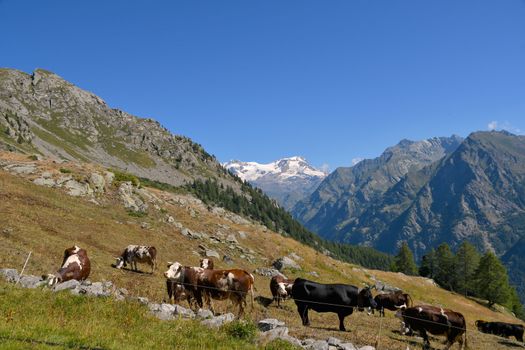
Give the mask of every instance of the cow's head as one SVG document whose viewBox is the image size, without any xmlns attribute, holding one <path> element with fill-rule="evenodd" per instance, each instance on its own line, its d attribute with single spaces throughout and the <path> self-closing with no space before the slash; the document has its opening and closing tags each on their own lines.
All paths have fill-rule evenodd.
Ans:
<svg viewBox="0 0 525 350">
<path fill-rule="evenodd" d="M 205 258 L 200 260 L 200 267 L 206 269 L 213 269 L 213 261 L 211 259 Z"/>
<path fill-rule="evenodd" d="M 48 275 L 43 275 L 42 278 L 46 283 L 47 287 L 51 287 L 61 282 L 62 281 L 61 277 L 53 274 L 46 274 Z"/>
<path fill-rule="evenodd" d="M 361 289 L 358 294 L 358 307 L 359 311 L 363 311 L 365 307 L 371 307 L 375 309 L 377 306 L 377 304 L 372 295 L 371 289 L 370 287 L 366 287 L 366 288 Z"/>
<path fill-rule="evenodd" d="M 278 283 L 278 287 L 277 292 L 279 296 L 285 298 L 289 295 L 287 286 L 288 287 L 286 283 L 280 282 L 282 283 Z"/>
<path fill-rule="evenodd" d="M 483 331 L 485 327 L 484 326 L 486 325 L 486 321 L 481 320 L 477 320 L 475 323 L 475 324 L 479 331 Z"/>
<path fill-rule="evenodd" d="M 125 259 L 122 257 L 115 257 L 116 261 L 114 266 L 116 267 L 114 268 L 120 269 L 127 266 Z"/>
<path fill-rule="evenodd" d="M 167 279 L 179 281 L 182 277 L 182 269 L 183 267 L 180 263 L 176 262 L 168 262 L 168 270 L 164 272 L 164 275 Z"/>
</svg>

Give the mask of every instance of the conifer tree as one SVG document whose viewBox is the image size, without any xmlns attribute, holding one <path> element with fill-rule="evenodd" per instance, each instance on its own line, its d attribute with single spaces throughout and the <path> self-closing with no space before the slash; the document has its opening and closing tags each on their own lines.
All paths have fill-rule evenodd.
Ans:
<svg viewBox="0 0 525 350">
<path fill-rule="evenodd" d="M 432 248 L 429 253 L 423 256 L 419 270 L 419 274 L 424 277 L 435 279 L 437 271 L 437 269 L 436 254 L 435 249 Z"/>
<path fill-rule="evenodd" d="M 454 268 L 454 256 L 448 244 L 443 243 L 436 249 L 436 263 L 437 269 L 435 279 L 437 283 L 449 290 L 453 290 L 454 284 L 456 274 Z"/>
<path fill-rule="evenodd" d="M 463 241 L 458 250 L 454 259 L 455 273 L 456 278 L 454 282 L 454 289 L 458 292 L 465 295 L 472 294 L 472 282 L 474 274 L 479 264 L 480 259 L 480 255 L 474 246 L 467 241 Z"/>
<path fill-rule="evenodd" d="M 496 303 L 503 304 L 507 304 L 512 296 L 512 289 L 509 284 L 507 272 L 503 265 L 493 252 L 487 252 L 480 260 L 479 265 L 474 275 L 474 286 L 476 295 L 487 300 L 489 308 Z"/>
<path fill-rule="evenodd" d="M 415 264 L 413 255 L 407 243 L 403 242 L 402 246 L 400 248 L 398 253 L 394 259 L 393 267 L 393 271 L 397 272 L 401 272 L 408 275 L 418 275 L 418 270 L 416 264 Z"/>
</svg>

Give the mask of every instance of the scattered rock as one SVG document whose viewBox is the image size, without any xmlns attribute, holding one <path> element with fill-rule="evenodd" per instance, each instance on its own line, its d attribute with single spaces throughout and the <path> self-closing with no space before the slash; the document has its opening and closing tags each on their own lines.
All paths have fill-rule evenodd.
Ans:
<svg viewBox="0 0 525 350">
<path fill-rule="evenodd" d="M 4 168 L 11 173 L 18 174 L 33 174 L 36 170 L 36 166 L 32 164 L 13 164 L 5 166 L 7 167 Z"/>
<path fill-rule="evenodd" d="M 229 313 L 225 314 L 201 321 L 201 324 L 210 328 L 218 328 L 227 323 L 228 323 L 232 322 L 235 318 L 235 317 L 232 313 Z"/>
<path fill-rule="evenodd" d="M 46 171 L 42 173 L 41 176 L 42 178 L 47 179 L 52 177 L 52 173 L 48 171 Z"/>
<path fill-rule="evenodd" d="M 3 276 L 7 282 L 15 283 L 18 280 L 19 276 L 19 275 L 16 269 L 3 268 L 5 269 L 0 269 L 0 276 Z"/>
<path fill-rule="evenodd" d="M 209 310 L 205 309 L 199 309 L 196 314 L 196 318 L 199 319 L 203 320 L 212 318 L 214 317 L 213 313 Z"/>
<path fill-rule="evenodd" d="M 37 185 L 42 186 L 52 187 L 56 185 L 56 182 L 51 178 L 46 178 L 43 177 L 39 178 L 35 178 L 37 179 L 33 180 L 33 183 Z"/>
<path fill-rule="evenodd" d="M 364 346 L 360 348 L 358 349 L 360 350 L 375 350 L 375 347 L 367 345 L 368 346 Z"/>
<path fill-rule="evenodd" d="M 293 252 L 289 254 L 288 257 L 293 260 L 297 260 L 299 261 L 304 259 L 298 255 L 294 252 Z"/>
<path fill-rule="evenodd" d="M 209 249 L 205 251 L 205 256 L 208 257 L 213 257 L 217 259 L 220 259 L 220 256 L 218 252 L 214 250 Z"/>
<path fill-rule="evenodd" d="M 315 277 L 320 277 L 319 273 L 315 272 L 317 271 L 312 271 L 308 273 L 310 274 L 308 275 L 311 275 Z"/>
<path fill-rule="evenodd" d="M 71 290 L 71 293 L 78 295 L 84 295 L 98 297 L 108 297 L 112 295 L 112 283 L 108 281 L 106 282 L 93 282 L 95 283 L 88 282 L 84 282 L 80 284 L 77 288 Z"/>
<path fill-rule="evenodd" d="M 273 277 L 277 275 L 280 275 L 286 278 L 284 274 L 273 268 L 259 267 L 261 268 L 256 268 L 254 271 L 256 274 L 267 277 Z"/>
<path fill-rule="evenodd" d="M 272 264 L 277 270 L 281 271 L 285 269 L 297 269 L 297 270 L 301 269 L 300 265 L 292 259 L 288 257 L 283 257 L 274 261 Z"/>
<path fill-rule="evenodd" d="M 133 191 L 133 187 L 132 183 L 128 181 L 129 182 L 124 182 L 120 184 L 118 191 L 121 201 L 125 208 L 137 212 L 147 212 L 148 206 L 139 196 L 135 195 Z"/>
<path fill-rule="evenodd" d="M 19 285 L 20 285 L 24 288 L 30 288 L 32 289 L 45 285 L 46 282 L 40 277 L 35 276 L 31 275 L 24 275 L 20 278 Z"/>
<path fill-rule="evenodd" d="M 338 349 L 343 350 L 357 350 L 357 348 L 351 343 L 340 343 L 342 344 L 338 344 Z"/>
<path fill-rule="evenodd" d="M 149 303 L 149 299 L 145 297 L 137 297 L 136 299 L 140 304 L 147 305 Z"/>
<path fill-rule="evenodd" d="M 116 175 L 112 172 L 106 171 L 104 177 L 104 179 L 106 183 L 108 186 L 112 184 L 114 180 L 115 176 Z"/>
<path fill-rule="evenodd" d="M 222 260 L 228 265 L 233 265 L 234 263 L 233 259 L 229 256 L 228 255 L 224 255 Z"/>
<path fill-rule="evenodd" d="M 229 234 L 226 239 L 227 244 L 228 243 L 231 243 L 238 244 L 238 242 L 234 234 Z"/>
<path fill-rule="evenodd" d="M 166 215 L 166 221 L 167 223 L 174 224 L 175 222 L 175 221 L 174 217 L 170 215 Z"/>
<path fill-rule="evenodd" d="M 341 342 L 341 340 L 337 338 L 333 337 L 329 337 L 327 340 L 327 342 L 329 345 L 336 346 L 340 344 Z"/>
<path fill-rule="evenodd" d="M 304 349 L 313 350 L 329 350 L 329 345 L 326 341 L 322 340 L 314 340 L 313 342 L 307 345 L 304 345 Z"/>
<path fill-rule="evenodd" d="M 154 314 L 154 316 L 162 320 L 173 320 L 174 318 L 175 307 L 173 305 L 169 304 L 163 304 L 151 303 L 147 305 L 150 310 L 150 312 Z"/>
<path fill-rule="evenodd" d="M 89 185 L 89 184 L 85 183 L 81 183 L 75 180 L 71 179 L 66 182 L 65 181 L 64 187 L 68 190 L 68 194 L 72 196 L 85 196 L 93 193 L 93 191 Z"/>
<path fill-rule="evenodd" d="M 106 183 L 105 178 L 101 175 L 97 173 L 91 173 L 89 181 L 92 185 L 95 192 L 98 193 L 103 193 L 105 190 Z"/>
<path fill-rule="evenodd" d="M 141 222 L 141 228 L 144 229 L 150 229 L 151 227 L 151 225 L 149 223 L 145 222 Z"/>
<path fill-rule="evenodd" d="M 129 293 L 127 289 L 123 288 L 119 288 L 115 290 L 114 294 L 114 298 L 119 301 L 123 301 L 124 300 L 128 297 Z"/>
<path fill-rule="evenodd" d="M 195 318 L 195 313 L 191 310 L 183 307 L 179 305 L 174 305 L 174 310 L 173 314 L 182 318 Z"/>
<path fill-rule="evenodd" d="M 243 231 L 238 231 L 239 237 L 242 239 L 246 239 L 247 237 L 247 233 Z"/>
<path fill-rule="evenodd" d="M 265 332 L 280 327 L 284 327 L 285 323 L 276 319 L 264 319 L 260 321 L 257 324 L 260 331 Z"/>
<path fill-rule="evenodd" d="M 80 286 L 80 282 L 76 280 L 70 280 L 62 283 L 57 284 L 52 288 L 53 292 L 57 292 L 65 290 L 71 290 L 75 289 Z"/>
</svg>

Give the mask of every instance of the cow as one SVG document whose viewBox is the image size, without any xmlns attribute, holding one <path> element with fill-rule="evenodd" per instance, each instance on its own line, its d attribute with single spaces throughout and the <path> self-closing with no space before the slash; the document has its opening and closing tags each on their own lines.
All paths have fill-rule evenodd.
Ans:
<svg viewBox="0 0 525 350">
<path fill-rule="evenodd" d="M 384 310 L 385 308 L 392 311 L 396 311 L 401 308 L 411 307 L 413 303 L 411 298 L 409 294 L 400 292 L 402 291 L 398 291 L 396 292 L 380 294 L 376 295 L 374 299 L 377 305 L 376 309 L 379 310 L 380 317 L 385 315 Z M 373 314 L 373 308 L 372 311 Z"/>
<path fill-rule="evenodd" d="M 524 327 L 520 324 L 514 324 L 502 322 L 488 322 L 480 320 L 476 320 L 475 324 L 479 331 L 485 333 L 492 334 L 503 337 L 508 338 L 514 336 L 518 341 L 523 342 Z"/>
<path fill-rule="evenodd" d="M 46 280 L 49 287 L 59 283 L 74 279 L 74 280 L 81 281 L 85 280 L 89 277 L 90 271 L 90 261 L 87 255 L 87 251 L 75 245 L 74 247 L 68 248 L 64 251 L 64 255 L 61 267 L 55 274 L 50 274 L 42 276 L 44 280 Z"/>
<path fill-rule="evenodd" d="M 192 303 L 192 296 L 188 294 L 184 285 L 176 282 L 170 279 L 166 279 L 166 288 L 167 286 L 168 299 L 171 304 L 176 303 L 183 300 L 188 300 L 190 307 Z M 213 269 L 214 263 L 212 259 L 206 258 L 200 260 L 200 267 L 206 269 Z M 168 261 L 168 269 L 173 263 L 169 262 Z"/>
<path fill-rule="evenodd" d="M 156 267 L 156 260 L 157 252 L 156 248 L 152 246 L 148 246 L 128 245 L 124 250 L 121 256 L 115 258 L 116 262 L 114 266 L 118 269 L 125 267 L 130 264 L 132 270 L 138 271 L 137 263 L 146 263 L 150 265 L 151 269 L 151 274 L 153 274 Z"/>
<path fill-rule="evenodd" d="M 361 289 L 353 285 L 337 284 L 322 284 L 300 278 L 295 280 L 292 289 L 292 296 L 297 306 L 298 312 L 302 320 L 303 326 L 309 326 L 308 310 L 311 309 L 318 312 L 332 312 L 337 314 L 339 318 L 339 331 L 345 331 L 344 318 L 352 314 L 355 308 L 376 307 L 376 303 L 373 298 L 370 288 L 368 287 Z"/>
<path fill-rule="evenodd" d="M 203 307 L 203 299 L 211 311 L 215 313 L 213 308 L 212 299 L 221 300 L 230 299 L 233 303 L 239 307 L 238 317 L 243 316 L 246 303 L 246 296 L 250 292 L 253 306 L 253 301 L 254 277 L 249 273 L 241 269 L 215 270 L 205 269 L 201 267 L 192 267 L 182 266 L 180 263 L 176 262 L 169 265 L 168 269 L 165 273 L 166 278 L 178 283 L 184 285 L 188 294 L 188 300 L 194 298 L 198 307 Z"/>
<path fill-rule="evenodd" d="M 466 324 L 464 316 L 460 313 L 448 309 L 427 305 L 421 305 L 400 309 L 396 312 L 395 316 L 404 322 L 404 326 L 409 328 L 410 330 L 419 332 L 424 341 L 423 349 L 430 349 L 430 342 L 427 332 L 436 335 L 445 335 L 447 338 L 445 350 L 448 350 L 457 340 L 460 349 L 467 349 L 467 345 Z"/>
<path fill-rule="evenodd" d="M 288 279 L 282 275 L 278 274 L 278 275 L 272 277 L 270 281 L 270 288 L 274 302 L 277 302 L 277 307 L 280 307 L 280 302 L 286 298 L 291 296 L 291 291 L 293 286 L 294 280 Z"/>
</svg>

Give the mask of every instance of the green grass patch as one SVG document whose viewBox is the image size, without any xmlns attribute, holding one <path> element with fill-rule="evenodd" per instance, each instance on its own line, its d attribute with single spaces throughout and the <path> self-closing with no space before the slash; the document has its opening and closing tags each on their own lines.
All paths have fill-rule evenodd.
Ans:
<svg viewBox="0 0 525 350">
<path fill-rule="evenodd" d="M 156 164 L 149 156 L 146 151 L 142 151 L 132 150 L 128 148 L 122 143 L 115 140 L 109 139 L 108 140 L 102 139 L 102 145 L 105 151 L 109 154 L 122 160 L 128 163 L 133 163 L 144 168 L 151 168 L 156 166 Z"/>
<path fill-rule="evenodd" d="M 53 293 L 47 290 L 29 290 L 9 285 L 2 281 L 0 287 L 0 341 L 2 349 L 24 349 L 28 348 L 51 349 L 80 349 L 84 348 L 125 349 L 255 349 L 255 345 L 237 337 L 233 337 L 224 331 L 215 331 L 201 326 L 198 322 L 185 320 L 161 321 L 149 315 L 147 308 L 134 302 L 117 302 L 111 299 L 74 296 L 67 292 Z"/>
<path fill-rule="evenodd" d="M 109 171 L 113 172 L 115 176 L 114 179 L 114 183 L 117 187 L 118 186 L 123 182 L 131 182 L 133 186 L 138 187 L 141 185 L 140 181 L 138 177 L 132 174 L 115 169 L 109 169 Z"/>
<path fill-rule="evenodd" d="M 60 168 L 59 171 L 64 174 L 67 174 L 72 173 L 72 170 L 65 168 Z"/>
<path fill-rule="evenodd" d="M 250 320 L 237 320 L 223 326 L 222 328 L 226 333 L 232 337 L 239 339 L 244 340 L 251 343 L 255 342 L 257 336 L 258 330 L 256 325 Z"/>
<path fill-rule="evenodd" d="M 60 149 L 62 149 L 70 155 L 75 158 L 82 161 L 88 162 L 89 160 L 85 157 L 78 153 L 75 149 L 65 142 L 60 140 L 52 134 L 42 129 L 36 127 L 32 129 L 34 134 L 44 141 L 52 145 L 56 146 Z"/>
</svg>

